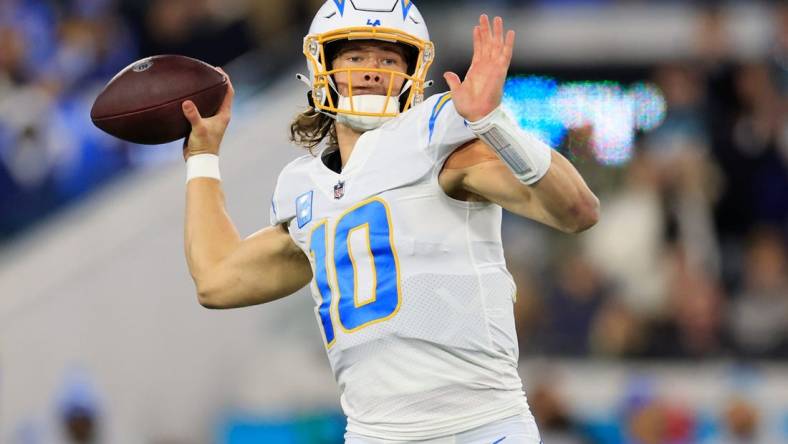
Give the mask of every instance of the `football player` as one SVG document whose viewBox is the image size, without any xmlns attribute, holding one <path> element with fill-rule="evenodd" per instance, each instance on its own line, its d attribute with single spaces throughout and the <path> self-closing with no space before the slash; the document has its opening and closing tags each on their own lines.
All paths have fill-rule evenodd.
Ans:
<svg viewBox="0 0 788 444">
<path fill-rule="evenodd" d="M 452 91 L 423 99 L 427 73 L 435 53 L 423 18 L 410 0 L 328 0 L 316 15 L 303 45 L 310 75 L 298 77 L 308 84 L 308 109 L 291 124 L 291 138 L 310 152 L 287 164 L 279 175 L 272 200 L 270 226 L 242 240 L 225 211 L 218 167 L 219 145 L 230 117 L 231 91 L 217 116 L 203 119 L 191 101 L 182 106 L 193 129 L 185 147 L 187 175 L 186 255 L 201 305 L 211 308 L 231 308 L 265 303 L 289 295 L 311 282 L 316 318 L 341 395 L 341 405 L 348 419 L 346 443 L 436 442 L 467 443 L 540 443 L 517 370 L 518 352 L 513 313 L 516 288 L 505 264 L 501 240 L 501 208 L 570 233 L 586 230 L 598 219 L 598 201 L 566 158 L 520 129 L 499 106 L 515 40 L 514 31 L 504 32 L 502 19 L 482 15 L 473 30 L 473 59 L 464 80 L 450 72 L 443 75 Z"/>
</svg>

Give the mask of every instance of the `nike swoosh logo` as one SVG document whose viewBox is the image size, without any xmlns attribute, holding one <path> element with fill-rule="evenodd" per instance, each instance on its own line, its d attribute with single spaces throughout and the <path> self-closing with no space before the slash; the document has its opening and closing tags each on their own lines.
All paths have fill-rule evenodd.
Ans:
<svg viewBox="0 0 788 444">
<path fill-rule="evenodd" d="M 504 440 L 505 438 L 506 440 L 506 436 L 503 437 L 493 442 L 492 444 L 497 444 Z"/>
</svg>

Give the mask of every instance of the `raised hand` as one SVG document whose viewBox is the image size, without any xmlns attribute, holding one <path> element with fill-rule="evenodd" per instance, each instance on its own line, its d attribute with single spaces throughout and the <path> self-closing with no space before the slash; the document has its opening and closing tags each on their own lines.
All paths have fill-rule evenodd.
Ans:
<svg viewBox="0 0 788 444">
<path fill-rule="evenodd" d="M 503 88 L 512 56 L 515 38 L 515 32 L 509 29 L 504 37 L 503 22 L 502 17 L 495 17 L 491 28 L 488 16 L 482 13 L 479 20 L 479 24 L 473 28 L 473 56 L 471 65 L 463 81 L 453 72 L 444 72 L 444 77 L 450 88 L 454 105 L 460 115 L 468 121 L 477 121 L 489 114 L 501 103 Z"/>
<path fill-rule="evenodd" d="M 234 89 L 228 75 L 219 67 L 214 68 L 228 78 L 227 87 L 227 92 L 221 105 L 218 111 L 214 116 L 207 118 L 202 117 L 194 102 L 187 100 L 182 103 L 182 109 L 185 116 L 190 123 L 192 128 L 188 138 L 184 141 L 183 150 L 184 161 L 190 156 L 200 154 L 218 154 L 221 141 L 231 118 L 232 104 L 234 93 Z"/>
</svg>

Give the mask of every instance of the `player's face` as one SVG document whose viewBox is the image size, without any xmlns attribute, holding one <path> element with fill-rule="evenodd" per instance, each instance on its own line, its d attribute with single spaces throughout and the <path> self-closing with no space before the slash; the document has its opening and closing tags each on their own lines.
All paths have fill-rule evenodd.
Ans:
<svg viewBox="0 0 788 444">
<path fill-rule="evenodd" d="M 372 41 L 350 42 L 340 49 L 333 61 L 333 69 L 352 68 L 373 68 L 367 71 L 338 72 L 333 76 L 338 90 L 342 96 L 350 97 L 348 76 L 352 82 L 352 95 L 386 95 L 390 84 L 393 83 L 392 90 L 392 96 L 396 96 L 400 91 L 405 81 L 404 76 L 392 75 L 374 69 L 384 69 L 402 73 L 407 73 L 407 64 L 404 50 L 395 44 Z"/>
</svg>

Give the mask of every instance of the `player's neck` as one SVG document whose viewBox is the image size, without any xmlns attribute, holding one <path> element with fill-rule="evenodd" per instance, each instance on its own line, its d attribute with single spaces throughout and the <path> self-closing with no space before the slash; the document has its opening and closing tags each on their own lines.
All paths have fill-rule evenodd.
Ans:
<svg viewBox="0 0 788 444">
<path fill-rule="evenodd" d="M 336 127 L 337 140 L 341 159 L 341 164 L 343 168 L 349 160 L 351 153 L 362 133 L 355 130 L 344 124 L 337 122 Z"/>
</svg>

